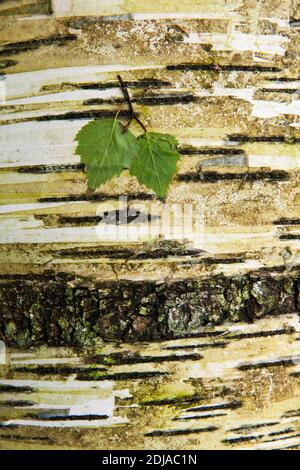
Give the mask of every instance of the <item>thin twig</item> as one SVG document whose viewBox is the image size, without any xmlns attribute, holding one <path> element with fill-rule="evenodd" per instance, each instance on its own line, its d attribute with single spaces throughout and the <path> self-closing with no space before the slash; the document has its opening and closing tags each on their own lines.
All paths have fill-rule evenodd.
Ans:
<svg viewBox="0 0 300 470">
<path fill-rule="evenodd" d="M 128 104 L 129 108 L 130 116 L 130 120 L 128 124 L 124 127 L 128 127 L 134 118 L 134 112 L 131 100 L 129 95 L 128 90 L 125 83 L 120 75 L 117 76 L 117 77 L 120 83 L 121 87 L 124 97 Z"/>
<path fill-rule="evenodd" d="M 136 115 L 134 112 L 134 118 L 135 120 L 140 126 L 144 131 L 145 133 L 147 132 L 147 128 L 145 126 Z"/>
<path fill-rule="evenodd" d="M 120 75 L 117 76 L 117 77 L 120 83 L 121 87 L 124 97 L 128 104 L 129 108 L 130 116 L 130 120 L 124 127 L 125 130 L 129 127 L 133 119 L 134 120 L 140 125 L 140 126 L 144 131 L 146 134 L 147 130 L 145 126 L 140 120 L 137 116 L 133 108 L 133 107 L 129 93 L 127 87 L 125 83 Z"/>
</svg>

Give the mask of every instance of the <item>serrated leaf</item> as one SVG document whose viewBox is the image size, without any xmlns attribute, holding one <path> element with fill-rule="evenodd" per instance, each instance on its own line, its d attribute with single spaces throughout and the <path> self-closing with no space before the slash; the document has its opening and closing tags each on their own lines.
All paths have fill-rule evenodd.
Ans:
<svg viewBox="0 0 300 470">
<path fill-rule="evenodd" d="M 138 138 L 139 148 L 138 156 L 133 160 L 131 170 L 130 169 L 131 174 L 137 177 L 138 181 L 154 191 L 159 197 L 165 197 L 172 178 L 176 171 L 176 167 L 177 163 L 180 158 L 180 154 L 173 147 L 177 145 L 177 141 L 174 137 L 169 135 L 150 132 L 147 132 Z"/>
<path fill-rule="evenodd" d="M 96 189 L 102 184 L 111 179 L 113 176 L 120 175 L 123 169 L 130 168 L 133 158 L 137 155 L 139 148 L 136 137 L 129 131 L 124 132 L 121 122 L 116 119 L 104 119 L 90 122 L 79 131 L 75 139 L 78 143 L 76 152 L 81 158 L 81 162 L 85 164 L 87 168 L 88 183 L 89 189 Z"/>
</svg>

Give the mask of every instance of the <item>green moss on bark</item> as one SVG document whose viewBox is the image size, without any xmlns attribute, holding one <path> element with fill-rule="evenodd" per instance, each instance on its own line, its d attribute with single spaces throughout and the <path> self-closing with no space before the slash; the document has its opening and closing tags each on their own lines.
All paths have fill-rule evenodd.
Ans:
<svg viewBox="0 0 300 470">
<path fill-rule="evenodd" d="M 105 341 L 140 341 L 166 339 L 197 335 L 203 326 L 221 324 L 225 322 L 252 321 L 265 316 L 293 312 L 300 309 L 299 280 L 283 277 L 254 277 L 250 275 L 233 278 L 218 276 L 202 280 L 184 280 L 159 284 L 152 282 L 130 281 L 103 283 L 97 285 L 88 284 L 86 280 L 50 275 L 41 277 L 23 277 L 7 278 L 0 283 L 0 306 L 1 310 L 0 325 L 1 338 L 9 345 L 19 347 L 26 347 L 43 344 L 85 347 L 93 344 L 101 339 Z"/>
</svg>

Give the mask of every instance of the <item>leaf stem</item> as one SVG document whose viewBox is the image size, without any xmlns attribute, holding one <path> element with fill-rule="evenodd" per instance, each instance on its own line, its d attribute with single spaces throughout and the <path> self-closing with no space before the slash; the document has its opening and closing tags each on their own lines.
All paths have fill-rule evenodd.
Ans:
<svg viewBox="0 0 300 470">
<path fill-rule="evenodd" d="M 134 119 L 140 126 L 144 131 L 144 133 L 147 133 L 147 129 L 140 119 L 134 114 Z"/>
<path fill-rule="evenodd" d="M 129 121 L 124 127 L 125 131 L 129 126 L 134 119 L 140 126 L 144 131 L 146 134 L 147 130 L 145 126 L 142 122 L 137 116 L 134 110 L 132 103 L 127 87 L 125 83 L 120 75 L 117 76 L 117 77 L 120 83 L 121 87 L 124 97 L 128 104 L 129 108 L 130 115 L 130 119 Z"/>
</svg>

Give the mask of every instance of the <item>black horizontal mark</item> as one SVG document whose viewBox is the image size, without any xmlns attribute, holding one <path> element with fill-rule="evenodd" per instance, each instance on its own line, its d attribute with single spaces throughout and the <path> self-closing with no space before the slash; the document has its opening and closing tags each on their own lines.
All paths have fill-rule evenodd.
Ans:
<svg viewBox="0 0 300 470">
<path fill-rule="evenodd" d="M 77 36 L 74 34 L 67 35 L 60 35 L 52 36 L 45 38 L 38 39 L 34 39 L 27 41 L 12 43 L 6 45 L 1 48 L 0 52 L 0 56 L 10 55 L 17 54 L 24 52 L 35 50 L 43 46 L 49 46 L 54 45 L 61 46 L 71 41 L 77 40 Z"/>
<path fill-rule="evenodd" d="M 225 71 L 232 72 L 230 71 L 253 72 L 279 72 L 282 70 L 277 67 L 264 66 L 252 65 L 254 66 L 238 65 L 232 65 L 210 64 L 178 64 L 176 65 L 170 65 L 165 68 L 168 70 L 182 70 L 187 71 L 191 70 L 200 71 L 212 71 L 216 72 Z"/>
<path fill-rule="evenodd" d="M 300 445 L 300 443 L 298 444 L 292 445 L 283 447 L 281 448 L 277 448 L 278 451 L 285 450 L 299 449 Z"/>
<path fill-rule="evenodd" d="M 181 417 L 181 416 L 174 418 L 173 417 L 173 421 L 185 421 L 189 420 L 206 419 L 219 417 L 228 415 L 226 414 L 228 413 L 211 413 L 209 414 L 205 414 L 196 416 L 196 415 L 191 416 L 187 416 Z"/>
<path fill-rule="evenodd" d="M 295 94 L 300 92 L 300 88 L 299 90 L 294 89 L 290 89 L 286 88 L 281 89 L 273 88 L 275 89 L 269 88 L 263 88 L 258 91 L 260 91 L 264 93 L 282 93 L 291 94 Z"/>
<path fill-rule="evenodd" d="M 22 386 L 6 385 L 0 384 L 0 392 L 4 393 L 8 392 L 6 393 L 32 393 L 35 391 L 32 387 L 26 386 Z"/>
<path fill-rule="evenodd" d="M 287 335 L 292 334 L 296 331 L 295 330 L 292 326 L 290 329 L 282 329 L 270 331 L 264 331 L 249 333 L 245 333 L 237 334 L 230 336 L 230 339 L 238 339 L 236 340 L 255 338 L 260 338 L 274 336 L 282 335 L 287 334 Z"/>
<path fill-rule="evenodd" d="M 81 194 L 79 195 L 59 196 L 39 198 L 37 202 L 62 202 L 85 201 L 93 201 L 100 202 L 110 200 L 119 200 L 120 195 L 115 195 L 93 194 Z M 126 195 L 128 201 L 135 200 L 150 200 L 154 199 L 154 195 L 143 193 L 132 193 Z"/>
<path fill-rule="evenodd" d="M 300 219 L 298 218 L 282 218 L 273 222 L 274 225 L 300 225 Z"/>
<path fill-rule="evenodd" d="M 276 136 L 251 136 L 243 134 L 232 134 L 228 136 L 228 140 L 232 142 L 247 142 L 251 143 L 258 142 L 282 143 L 294 144 L 299 143 L 300 143 L 300 138 L 295 137 L 291 136 L 286 136 L 282 135 Z"/>
<path fill-rule="evenodd" d="M 65 82 L 61 83 L 61 88 L 62 92 L 65 88 L 76 90 L 98 90 L 116 88 L 120 88 L 120 83 L 116 81 L 114 82 L 101 82 L 79 83 L 73 83 Z M 124 81 L 125 85 L 129 88 L 145 88 L 149 89 L 165 87 L 171 86 L 171 82 L 164 81 L 157 79 L 144 79 L 133 81 Z M 57 92 L 57 86 L 47 85 L 41 87 L 41 91 L 51 91 L 54 87 Z"/>
<path fill-rule="evenodd" d="M 108 257 L 112 259 L 118 259 L 127 258 L 133 256 L 134 252 L 128 249 L 120 250 L 114 249 L 108 250 L 110 249 L 104 250 L 106 249 L 100 250 L 90 250 L 78 251 L 77 249 L 71 250 L 65 249 L 67 250 L 58 250 L 51 252 L 52 255 L 66 258 L 85 259 L 92 259 L 100 257 Z"/>
<path fill-rule="evenodd" d="M 300 240 L 300 234 L 282 234 L 284 235 L 280 235 L 279 239 L 282 240 Z"/>
<path fill-rule="evenodd" d="M 286 413 L 282 415 L 282 418 L 293 417 L 295 417 L 300 416 L 300 409 L 296 409 L 298 410 L 290 410 L 286 412 Z M 291 374 L 294 375 L 296 374 Z"/>
<path fill-rule="evenodd" d="M 76 111 L 68 112 L 63 114 L 51 115 L 39 116 L 35 118 L 31 118 L 30 121 L 40 121 L 65 120 L 97 119 L 102 118 L 115 118 L 115 111 L 105 110 L 88 110 L 86 111 Z M 119 117 L 123 117 L 130 118 L 130 113 L 125 110 L 121 110 L 118 115 Z"/>
<path fill-rule="evenodd" d="M 134 251 L 129 249 L 118 250 L 118 249 L 89 250 L 79 251 L 76 249 L 55 250 L 51 252 L 52 255 L 67 258 L 91 259 L 101 257 L 108 257 L 112 259 L 119 259 L 126 258 L 130 257 L 134 255 Z"/>
<path fill-rule="evenodd" d="M 124 80 L 124 84 L 125 84 L 127 88 L 158 88 L 171 86 L 171 83 L 167 81 L 163 81 L 158 79 L 154 79 L 148 78 L 150 79 L 142 79 L 134 81 L 128 81 Z M 121 84 L 117 81 L 113 82 L 97 83 L 75 84 L 70 85 L 80 89 L 98 89 L 119 88 Z"/>
<path fill-rule="evenodd" d="M 96 415 L 92 414 L 82 415 L 51 415 L 46 413 L 48 412 L 44 412 L 37 415 L 31 414 L 32 413 L 26 415 L 26 418 L 30 418 L 37 419 L 43 421 L 43 420 L 48 421 L 76 421 L 81 420 L 85 421 L 100 420 L 109 419 L 108 415 Z M 30 420 L 28 424 L 30 425 Z"/>
<path fill-rule="evenodd" d="M 18 281 L 22 282 L 33 281 L 37 280 L 40 282 L 47 282 L 59 280 L 61 282 L 65 282 L 74 279 L 73 276 L 66 273 L 61 272 L 56 275 L 52 272 L 46 273 L 40 274 L 36 273 L 18 274 L 0 274 L 0 280 L 8 281 L 8 286 L 10 281 Z M 1 283 L 1 287 L 6 284 Z M 1 392 L 1 387 L 0 390 Z"/>
<path fill-rule="evenodd" d="M 156 406 L 173 405 L 189 403 L 197 402 L 203 398 L 199 395 L 195 395 L 191 397 L 179 397 L 165 398 L 158 400 L 151 400 L 143 401 L 139 404 L 142 406 Z"/>
<path fill-rule="evenodd" d="M 300 435 L 299 433 L 295 434 L 290 433 L 293 435 L 290 435 L 283 437 L 271 440 L 265 441 L 268 442 L 276 442 L 285 440 L 297 437 L 299 437 Z"/>
<path fill-rule="evenodd" d="M 207 411 L 218 410 L 222 410 L 226 409 L 235 410 L 241 407 L 244 404 L 240 401 L 232 401 L 232 402 L 213 405 L 206 405 L 190 408 L 184 411 L 189 412 L 198 412 Z"/>
<path fill-rule="evenodd" d="M 168 105 L 184 103 L 197 102 L 199 97 L 189 94 L 177 94 L 172 95 L 165 95 L 147 96 L 143 96 L 130 99 L 132 103 L 144 105 Z M 121 98 L 114 98 L 107 100 L 99 98 L 90 99 L 83 102 L 83 105 L 89 105 L 89 106 L 93 105 L 116 104 L 121 104 L 124 100 Z"/>
<path fill-rule="evenodd" d="M 227 156 L 236 155 L 245 155 L 245 151 L 243 149 L 223 148 L 206 148 L 184 147 L 184 146 L 180 148 L 180 152 L 181 154 L 190 155 L 229 155 Z"/>
<path fill-rule="evenodd" d="M 218 259 L 196 258 L 198 259 L 178 260 L 177 259 L 177 264 L 182 266 L 186 266 L 197 265 L 201 264 L 211 266 L 215 265 L 228 264 L 234 264 L 244 262 L 244 259 L 241 258 L 239 259 Z"/>
<path fill-rule="evenodd" d="M 72 250 L 56 250 L 51 252 L 53 255 L 63 257 L 75 259 L 92 259 L 102 257 L 106 257 L 112 259 L 122 259 L 137 260 L 158 259 L 164 257 L 164 258 L 176 256 L 185 257 L 187 256 L 192 257 L 198 256 L 204 252 L 201 250 L 185 250 L 180 247 L 166 248 L 162 247 L 157 249 L 145 250 L 141 252 L 128 249 L 104 249 L 88 250 L 78 251 L 78 249 Z"/>
<path fill-rule="evenodd" d="M 261 180 L 274 181 L 287 181 L 289 178 L 289 173 L 281 170 L 274 170 L 269 172 L 265 171 L 259 171 L 250 173 L 221 173 L 210 171 L 212 172 L 205 172 L 201 173 L 197 172 L 191 172 L 186 174 L 178 175 L 176 180 L 183 182 L 195 181 L 204 182 L 215 182 L 225 180 L 231 181 L 232 180 L 257 181 Z"/>
<path fill-rule="evenodd" d="M 233 444 L 245 442 L 249 441 L 256 440 L 260 439 L 264 437 L 264 434 L 260 434 L 262 435 L 252 436 L 242 436 L 234 438 L 229 438 L 222 440 L 223 443 L 228 444 Z"/>
<path fill-rule="evenodd" d="M 13 366 L 12 370 L 19 373 L 29 373 L 53 375 L 59 375 L 57 374 L 67 375 L 76 374 L 88 371 L 89 372 L 105 372 L 107 369 L 103 367 L 95 367 L 88 369 L 85 367 L 70 367 L 57 365 L 53 366 L 34 366 L 36 365 L 31 366 Z"/>
<path fill-rule="evenodd" d="M 92 357 L 91 360 L 104 365 L 108 364 L 113 365 L 126 365 L 130 364 L 151 363 L 177 362 L 185 361 L 190 360 L 199 360 L 203 357 L 199 354 L 193 353 L 195 354 L 178 355 L 154 356 L 143 356 L 132 354 L 117 353 L 107 356 L 97 355 Z"/>
<path fill-rule="evenodd" d="M 300 27 L 300 19 L 290 19 L 290 21 L 289 22 L 291 27 Z"/>
<path fill-rule="evenodd" d="M 228 342 L 215 342 L 215 343 L 195 344 L 184 345 L 176 346 L 168 346 L 161 349 L 166 350 L 170 350 L 174 351 L 179 350 L 198 349 L 209 349 L 220 348 L 224 348 L 227 346 Z"/>
<path fill-rule="evenodd" d="M 282 431 L 278 431 L 269 433 L 268 436 L 272 437 L 280 435 L 289 434 L 290 434 L 296 431 L 296 429 L 294 428 L 288 428 Z"/>
<path fill-rule="evenodd" d="M 5 60 L 3 61 L 4 60 L 0 61 L 0 69 L 4 69 L 10 67 L 12 67 L 18 64 L 18 62 L 14 60 Z"/>
<path fill-rule="evenodd" d="M 133 260 L 141 259 L 142 260 L 164 258 L 175 256 L 185 257 L 188 256 L 193 258 L 203 254 L 203 250 L 189 249 L 184 249 L 180 246 L 178 247 L 161 248 L 146 250 L 139 252 L 134 250 L 126 249 L 119 250 L 115 249 L 114 250 L 106 249 L 84 250 L 80 251 L 76 250 L 56 250 L 51 253 L 55 255 L 63 257 L 85 259 L 83 258 L 91 259 L 99 257 L 107 257 L 113 259 L 118 259 L 129 258 Z M 232 264 L 241 263 L 246 260 L 242 257 L 238 258 L 202 258 L 197 261 L 207 265 L 222 264 Z M 75 225 L 95 224 L 102 220 L 102 217 L 93 216 L 89 217 L 63 217 L 63 223 L 72 223 Z"/>
<path fill-rule="evenodd" d="M 0 403 L 0 407 L 12 407 L 12 408 L 16 407 L 20 408 L 23 407 L 29 407 L 35 405 L 35 402 L 26 400 L 8 400 L 6 401 L 1 401 Z"/>
<path fill-rule="evenodd" d="M 75 172 L 80 171 L 84 169 L 84 164 L 63 164 L 59 165 L 46 165 L 26 166 L 18 167 L 17 170 L 18 173 L 27 174 L 27 173 L 34 174 L 46 174 L 50 173 L 69 172 Z M 7 168 L 4 168 L 3 171 L 7 171 Z"/>
<path fill-rule="evenodd" d="M 178 351 L 188 349 L 209 349 L 220 348 L 224 348 L 226 347 L 228 343 L 219 341 L 220 342 L 216 341 L 215 343 L 195 344 L 187 344 L 184 346 L 167 346 L 163 348 L 162 349 L 170 351 Z"/>
<path fill-rule="evenodd" d="M 262 274 L 265 273 L 272 273 L 276 272 L 281 273 L 285 271 L 286 270 L 286 266 L 282 265 L 280 266 L 262 267 L 251 272 L 252 273 Z"/>
<path fill-rule="evenodd" d="M 289 366 L 295 365 L 295 359 L 282 359 L 272 362 L 263 362 L 255 364 L 247 364 L 241 365 L 237 367 L 239 370 L 248 371 L 246 370 L 257 369 L 266 368 L 270 367 Z"/>
<path fill-rule="evenodd" d="M 15 119 L 3 121 L 1 121 L 1 125 L 6 125 L 12 123 L 37 122 L 44 122 L 66 120 L 70 121 L 75 120 L 83 120 L 87 119 L 94 120 L 98 119 L 115 118 L 115 111 L 105 110 L 88 110 L 86 111 L 74 111 L 61 114 L 48 115 L 26 118 Z M 120 110 L 118 117 L 130 118 L 130 113 L 125 110 Z M 138 116 L 138 113 L 135 114 Z"/>
<path fill-rule="evenodd" d="M 212 258 L 202 258 L 201 261 L 205 264 L 209 265 L 220 264 L 230 264 L 243 263 L 245 260 L 245 258 L 241 256 L 242 257 L 222 258 L 216 258 L 218 257 Z"/>
<path fill-rule="evenodd" d="M 300 377 L 300 372 L 292 372 L 290 375 L 290 376 L 295 377 Z M 299 412 L 299 417 L 300 415 L 300 410 Z M 299 337 L 297 340 L 299 341 Z"/>
<path fill-rule="evenodd" d="M 85 381 L 86 380 L 94 381 L 114 380 L 118 381 L 119 380 L 132 380 L 145 379 L 159 377 L 169 375 L 169 372 L 152 371 L 144 372 L 118 372 L 109 374 L 95 373 L 82 373 L 77 375 L 77 380 L 81 380 Z"/>
<path fill-rule="evenodd" d="M 259 429 L 265 427 L 269 427 L 278 425 L 281 422 L 271 422 L 269 423 L 264 423 L 253 425 L 244 425 L 237 428 L 230 429 L 231 432 L 237 432 L 235 433 L 243 432 L 248 430 L 252 430 Z"/>
<path fill-rule="evenodd" d="M 199 333 L 191 333 L 187 335 L 185 335 L 182 337 L 187 339 L 190 338 L 198 339 L 196 338 L 203 338 L 220 336 L 225 333 L 226 333 L 226 330 L 222 331 L 219 330 L 215 331 Z"/>
<path fill-rule="evenodd" d="M 295 78 L 291 77 L 292 78 L 288 77 L 277 77 L 279 78 L 273 77 L 268 78 L 266 79 L 270 81 L 281 82 L 292 82 L 300 80 L 300 77 L 293 77 Z"/>
<path fill-rule="evenodd" d="M 195 433 L 213 432 L 219 429 L 215 426 L 209 426 L 204 428 L 186 429 L 181 429 L 161 430 L 156 430 L 148 432 L 145 433 L 145 436 L 151 437 L 168 436 L 183 435 L 187 435 Z"/>
</svg>

